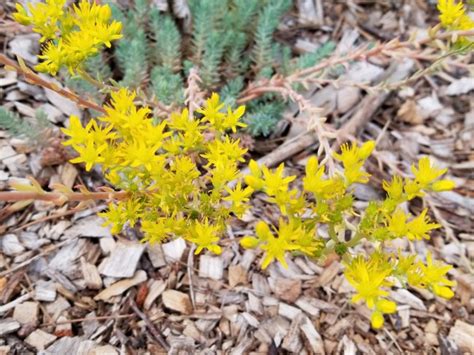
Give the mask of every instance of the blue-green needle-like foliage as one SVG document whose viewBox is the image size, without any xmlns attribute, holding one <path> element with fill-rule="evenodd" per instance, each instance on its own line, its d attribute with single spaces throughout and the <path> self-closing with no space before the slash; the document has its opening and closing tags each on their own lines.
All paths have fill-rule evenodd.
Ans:
<svg viewBox="0 0 474 355">
<path fill-rule="evenodd" d="M 182 24 L 172 13 L 160 11 L 153 3 L 147 0 L 135 0 L 133 7 L 127 11 L 114 3 L 110 4 L 115 19 L 123 23 L 123 38 L 116 43 L 115 47 L 89 60 L 86 69 L 91 76 L 105 82 L 118 77 L 119 84 L 130 87 L 140 88 L 155 96 L 163 104 L 177 107 L 183 104 L 185 79 L 191 67 L 197 68 L 203 91 L 219 91 L 225 104 L 235 105 L 241 92 L 250 81 L 268 78 L 277 73 L 284 75 L 312 66 L 332 52 L 334 48 L 333 43 L 327 43 L 314 53 L 309 53 L 293 59 L 290 47 L 276 41 L 274 35 L 281 20 L 292 4 L 291 0 L 188 0 L 192 24 L 190 33 L 183 32 Z M 249 133 L 255 136 L 266 136 L 270 134 L 281 117 L 286 105 L 281 98 L 273 95 L 248 102 L 247 120 Z M 67 84 L 80 91 L 99 97 L 100 93 L 84 80 L 73 78 Z M 104 65 L 104 58 L 109 65 Z"/>
</svg>

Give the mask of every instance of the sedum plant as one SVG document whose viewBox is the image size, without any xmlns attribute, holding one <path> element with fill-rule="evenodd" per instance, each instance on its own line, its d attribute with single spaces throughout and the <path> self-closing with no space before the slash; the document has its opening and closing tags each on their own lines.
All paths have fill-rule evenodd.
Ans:
<svg viewBox="0 0 474 355">
<path fill-rule="evenodd" d="M 78 155 L 70 161 L 86 165 L 85 170 L 100 169 L 109 185 L 100 192 L 87 191 L 84 187 L 77 193 L 57 184 L 48 193 L 33 179 L 31 185 L 14 184 L 16 192 L 4 193 L 1 198 L 30 202 L 35 199 L 50 200 L 60 205 L 69 201 L 84 201 L 97 198 L 110 200 L 108 210 L 101 213 L 114 234 L 120 234 L 125 226 L 139 229 L 143 241 L 160 243 L 180 236 L 196 247 L 195 255 L 207 250 L 220 255 L 227 225 L 232 218 L 240 218 L 252 208 L 251 199 L 257 193 L 276 208 L 272 223 L 263 219 L 257 222 L 252 234 L 241 238 L 240 245 L 244 248 L 259 249 L 263 255 L 261 266 L 264 270 L 275 260 L 286 268 L 288 255 L 303 255 L 322 262 L 331 255 L 339 255 L 345 267 L 344 274 L 356 292 L 351 301 L 364 303 L 372 312 L 372 327 L 379 328 L 384 324 L 384 314 L 394 313 L 397 305 L 387 297 L 391 286 L 426 288 L 442 298 L 452 298 L 454 282 L 446 278 L 451 266 L 435 261 L 429 253 L 425 261 L 417 255 L 394 250 L 390 243 L 399 238 L 406 238 L 410 243 L 429 238 L 429 232 L 441 226 L 429 219 L 426 208 L 417 215 L 412 215 L 403 208 L 405 203 L 429 193 L 452 190 L 454 182 L 441 178 L 447 170 L 436 168 L 426 156 L 411 167 L 412 177 L 395 176 L 381 185 L 387 194 L 384 200 L 370 202 L 364 211 L 354 208 L 354 185 L 368 183 L 370 176 L 362 167 L 375 148 L 375 142 L 343 144 L 331 158 L 340 163 L 329 170 L 314 155 L 308 159 L 302 180 L 287 174 L 284 164 L 272 169 L 251 160 L 248 174 L 244 176 L 242 168 L 247 152 L 231 134 L 247 125 L 242 121 L 246 107 L 229 108 L 217 93 L 213 93 L 195 115 L 185 109 L 158 120 L 148 107 L 137 105 L 135 92 L 124 86 L 110 92 L 110 100 L 101 107 L 93 106 L 100 114 L 84 125 L 78 117 L 71 116 L 69 126 L 61 131 L 68 137 L 64 144 L 71 147 Z M 100 47 L 120 37 L 120 23 L 110 20 L 110 7 L 81 0 L 78 6 L 64 8 L 64 0 L 48 0 L 29 7 L 29 12 L 19 5 L 15 18 L 23 24 L 32 24 L 46 42 L 38 69 L 54 75 L 64 66 L 71 71 L 82 70 L 85 60 L 95 56 Z M 201 49 L 194 54 L 206 62 L 206 43 L 202 43 L 206 27 L 195 35 L 193 46 Z M 163 60 L 163 67 L 172 71 L 177 63 Z M 84 44 L 78 35 L 82 33 L 91 42 Z M 269 34 L 263 31 L 259 36 L 264 40 Z M 205 6 L 205 1 L 192 6 Z M 264 55 L 255 51 L 255 57 Z M 447 7 L 453 2 L 443 2 Z"/>
<path fill-rule="evenodd" d="M 17 11 L 14 15 L 15 20 L 24 25 L 32 25 L 34 31 L 42 36 L 39 42 L 43 44 L 43 50 L 39 58 L 43 61 L 34 68 L 38 71 L 55 75 L 62 66 L 67 67 L 71 73 L 76 71 L 88 57 L 98 53 L 103 46 L 111 47 L 111 41 L 121 38 L 121 23 L 111 19 L 111 9 L 107 6 L 101 6 L 87 0 L 81 0 L 77 6 L 65 7 L 67 0 L 47 0 L 46 3 L 29 3 L 26 8 L 19 4 L 16 5 Z"/>
<path fill-rule="evenodd" d="M 238 166 L 247 150 L 239 147 L 239 141 L 230 138 L 226 131 L 245 126 L 239 120 L 244 113 L 243 105 L 234 111 L 221 112 L 222 105 L 217 94 L 213 95 L 199 112 L 203 115 L 201 119 L 190 117 L 187 109 L 173 115 L 167 120 L 155 125 L 147 107 L 137 108 L 134 103 L 135 94 L 123 89 L 111 94 L 111 105 L 105 107 L 106 115 L 91 120 L 84 128 L 77 117 L 71 117 L 71 126 L 63 131 L 70 138 L 63 144 L 72 146 L 80 155 L 71 162 L 85 164 L 86 170 L 90 170 L 94 165 L 100 165 L 105 177 L 114 187 L 127 193 L 125 200 L 109 204 L 109 210 L 101 214 L 111 226 L 112 233 L 120 233 L 125 223 L 133 227 L 140 224 L 144 241 L 157 242 L 180 236 L 197 246 L 196 253 L 206 248 L 217 254 L 222 251 L 218 243 L 225 230 L 225 225 L 231 214 L 241 215 L 245 211 L 252 188 L 241 189 L 241 183 L 233 191 L 227 186 L 230 181 L 241 178 Z"/>
<path fill-rule="evenodd" d="M 195 68 L 200 79 L 199 84 L 201 90 L 208 93 L 218 91 L 226 103 L 236 103 L 247 82 L 270 77 L 276 73 L 286 75 L 315 64 L 330 55 L 336 46 L 329 40 L 313 53 L 307 53 L 290 62 L 290 48 L 275 42 L 274 35 L 281 18 L 291 5 L 290 0 L 189 0 L 189 8 L 191 19 L 189 29 L 184 29 L 170 11 L 162 11 L 152 1 L 134 0 L 129 9 L 124 9 L 109 0 L 113 20 L 123 25 L 122 38 L 111 50 L 97 52 L 93 58 L 86 62 L 80 74 L 85 74 L 102 83 L 107 83 L 115 79 L 122 86 L 147 92 L 148 96 L 153 96 L 162 104 L 178 110 L 183 107 L 185 84 L 191 68 Z M 254 137 L 267 136 L 273 133 L 287 105 L 285 101 L 275 95 L 251 100 L 247 106 L 246 131 Z M 96 88 L 90 87 L 90 78 L 71 77 L 70 73 L 63 73 L 69 87 L 101 99 L 101 94 Z M 114 66 L 118 69 L 113 79 L 111 70 Z"/>
</svg>

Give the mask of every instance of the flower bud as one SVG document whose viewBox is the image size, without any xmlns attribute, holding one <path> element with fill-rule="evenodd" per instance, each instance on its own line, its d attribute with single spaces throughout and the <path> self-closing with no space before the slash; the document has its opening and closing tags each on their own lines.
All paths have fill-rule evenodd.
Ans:
<svg viewBox="0 0 474 355">
<path fill-rule="evenodd" d="M 243 248 L 248 249 L 252 249 L 258 246 L 259 241 L 258 239 L 254 237 L 246 236 L 247 237 L 243 237 L 240 241 L 240 244 Z"/>
<path fill-rule="evenodd" d="M 448 191 L 452 190 L 455 186 L 455 185 L 454 181 L 448 180 L 441 180 L 434 182 L 432 185 L 432 190 L 436 192 L 447 191 Z"/>
</svg>

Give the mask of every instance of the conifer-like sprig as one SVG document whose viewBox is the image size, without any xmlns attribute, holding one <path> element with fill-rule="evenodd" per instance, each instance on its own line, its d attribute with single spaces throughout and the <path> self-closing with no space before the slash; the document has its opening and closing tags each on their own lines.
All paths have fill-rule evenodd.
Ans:
<svg viewBox="0 0 474 355">
<path fill-rule="evenodd" d="M 252 57 L 254 64 L 254 70 L 257 76 L 269 77 L 273 72 L 272 68 L 273 58 L 272 54 L 273 40 L 273 34 L 279 23 L 281 17 L 289 8 L 291 4 L 291 0 L 276 0 L 272 1 L 268 1 L 259 14 L 255 33 L 254 46 L 252 52 Z"/>
</svg>

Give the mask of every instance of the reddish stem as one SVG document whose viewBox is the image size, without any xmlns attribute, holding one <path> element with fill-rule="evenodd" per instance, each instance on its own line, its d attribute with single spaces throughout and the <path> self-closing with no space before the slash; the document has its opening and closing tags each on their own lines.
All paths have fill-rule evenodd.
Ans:
<svg viewBox="0 0 474 355">
<path fill-rule="evenodd" d="M 16 62 L 10 59 L 3 54 L 0 53 L 0 63 L 4 65 L 12 68 L 18 73 L 22 75 L 26 78 L 28 82 L 38 85 L 51 90 L 66 98 L 70 99 L 82 107 L 89 108 L 104 114 L 106 113 L 105 109 L 99 105 L 93 102 L 86 100 L 77 94 L 71 91 L 65 89 L 57 85 L 42 78 L 34 72 L 28 68 L 23 68 Z"/>
<path fill-rule="evenodd" d="M 16 201 L 33 200 L 53 201 L 60 200 L 65 197 L 67 198 L 67 201 L 77 201 L 100 200 L 104 200 L 115 199 L 119 200 L 124 199 L 128 196 L 128 192 L 124 191 L 112 192 L 101 192 L 79 193 L 81 192 L 73 193 L 65 193 L 47 192 L 43 193 L 24 191 L 0 191 L 0 201 L 7 201 L 12 202 Z"/>
</svg>

